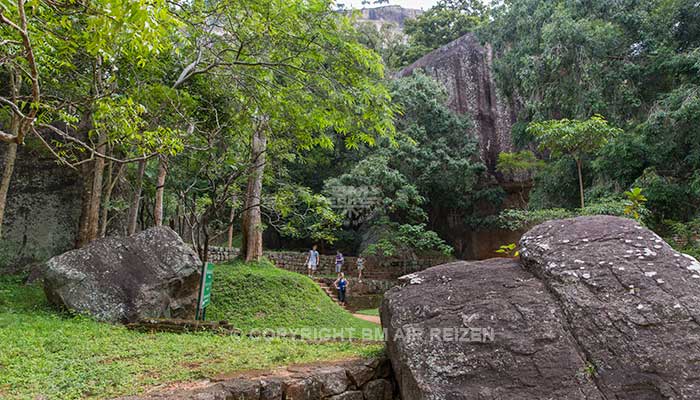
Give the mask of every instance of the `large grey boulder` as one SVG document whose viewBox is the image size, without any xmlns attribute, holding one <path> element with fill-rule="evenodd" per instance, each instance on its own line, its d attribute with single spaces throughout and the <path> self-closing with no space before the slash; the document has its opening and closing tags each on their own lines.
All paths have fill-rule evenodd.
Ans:
<svg viewBox="0 0 700 400">
<path fill-rule="evenodd" d="M 594 367 L 596 384 L 608 399 L 700 399 L 700 263 L 688 256 L 678 253 L 653 232 L 628 219 L 606 216 L 595 216 L 547 222 L 532 229 L 523 236 L 520 244 L 522 263 L 540 279 L 556 299 L 566 318 L 568 328 L 589 363 Z"/>
<path fill-rule="evenodd" d="M 602 399 L 586 369 L 586 362 L 566 328 L 566 321 L 557 303 L 542 283 L 512 260 L 494 259 L 480 262 L 453 262 L 404 277 L 404 284 L 387 292 L 381 308 L 382 321 L 388 333 L 387 349 L 403 399 L 418 400 L 480 399 L 520 400 L 531 399 Z"/>
<path fill-rule="evenodd" d="M 129 237 L 111 237 L 94 241 L 84 248 L 73 250 L 52 258 L 47 262 L 44 280 L 44 288 L 50 302 L 71 311 L 89 314 L 102 321 L 119 322 L 131 322 L 144 318 L 170 317 L 175 318 L 194 318 L 201 271 L 201 264 L 196 254 L 174 231 L 166 227 L 155 227 Z"/>
<path fill-rule="evenodd" d="M 622 400 L 700 399 L 700 263 L 691 257 L 676 252 L 657 235 L 632 220 L 606 216 L 596 216 L 546 222 L 532 229 L 521 238 L 521 261 L 498 259 L 476 262 L 455 262 L 406 276 L 402 285 L 387 292 L 381 309 L 383 326 L 388 330 L 388 351 L 403 398 L 415 400 L 486 399 L 612 399 Z M 449 336 L 450 330 L 432 331 L 439 328 L 456 329 L 477 328 L 475 335 L 460 341 Z M 406 335 L 412 329 L 423 335 Z M 492 329 L 492 338 L 484 336 Z"/>
</svg>

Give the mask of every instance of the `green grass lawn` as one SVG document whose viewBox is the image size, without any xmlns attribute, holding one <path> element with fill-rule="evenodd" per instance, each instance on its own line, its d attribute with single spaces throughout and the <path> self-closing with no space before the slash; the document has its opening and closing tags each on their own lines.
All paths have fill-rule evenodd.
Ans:
<svg viewBox="0 0 700 400">
<path fill-rule="evenodd" d="M 379 316 L 379 310 L 375 308 L 375 309 L 358 310 L 356 313 L 359 314 L 371 316 Z"/>
<path fill-rule="evenodd" d="M 305 329 L 306 332 L 298 331 L 304 336 L 316 338 L 333 336 L 354 337 L 365 337 L 365 333 L 371 333 L 373 339 L 381 339 L 381 330 L 375 324 L 356 318 L 333 302 L 313 281 L 303 275 L 276 268 L 267 262 L 252 264 L 239 263 L 215 266 L 212 293 L 212 304 L 207 310 L 207 319 L 216 320 L 225 320 L 244 331 L 249 330 Z"/>
<path fill-rule="evenodd" d="M 347 342 L 316 344 L 285 339 L 256 339 L 200 333 L 193 334 L 141 333 L 130 331 L 121 326 L 95 322 L 87 317 L 75 317 L 57 313 L 50 309 L 40 287 L 23 285 L 17 277 L 0 277 L 0 399 L 12 400 L 41 398 L 50 400 L 99 399 L 138 393 L 158 385 L 179 381 L 194 380 L 241 370 L 262 369 L 280 365 L 374 355 L 382 351 L 383 345 L 351 344 Z M 215 270 L 214 305 L 209 311 L 211 316 L 224 317 L 246 329 L 256 329 L 270 327 L 322 327 L 327 323 L 347 324 L 363 328 L 365 323 L 332 309 L 314 295 L 294 301 L 288 297 L 270 294 L 250 281 L 261 275 L 273 283 L 278 275 L 281 286 L 303 285 L 300 292 L 293 290 L 297 294 L 313 290 L 312 283 L 293 279 L 280 272 L 262 270 L 270 266 L 242 267 L 237 271 L 230 265 Z M 227 296 L 244 293 L 236 282 L 236 277 L 246 278 L 246 284 L 252 284 L 251 289 L 266 306 L 255 307 L 252 299 L 235 301 Z M 248 303 L 247 311 L 232 312 L 231 307 Z M 265 315 L 258 314 L 258 309 L 265 310 Z M 306 309 L 300 309 L 300 304 L 306 304 Z M 295 320 L 294 313 L 301 314 Z"/>
</svg>

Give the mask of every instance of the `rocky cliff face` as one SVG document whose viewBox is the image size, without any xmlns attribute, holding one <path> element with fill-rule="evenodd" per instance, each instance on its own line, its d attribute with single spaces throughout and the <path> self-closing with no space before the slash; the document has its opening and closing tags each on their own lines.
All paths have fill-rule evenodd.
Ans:
<svg viewBox="0 0 700 400">
<path fill-rule="evenodd" d="M 7 202 L 7 206 L 3 228 L 3 236 L 0 242 L 0 271 L 16 271 L 23 268 L 29 263 L 39 260 L 43 260 L 72 248 L 77 230 L 77 223 L 80 213 L 80 202 L 81 184 L 79 175 L 71 169 L 59 166 L 54 159 L 33 148 L 29 142 L 27 145 L 18 149 L 18 154 Z M 0 172 L 3 168 L 5 145 L 0 145 Z"/>
<path fill-rule="evenodd" d="M 492 71 L 493 61 L 493 52 L 489 44 L 482 45 L 474 34 L 470 33 L 446 45 L 427 54 L 411 65 L 396 73 L 400 77 L 408 76 L 420 68 L 446 86 L 449 96 L 449 107 L 458 113 L 470 115 L 476 126 L 475 131 L 479 141 L 482 161 L 487 165 L 489 172 L 494 173 L 499 152 L 513 151 L 511 129 L 516 117 L 514 107 L 497 93 Z"/>
<path fill-rule="evenodd" d="M 364 8 L 360 10 L 361 16 L 358 20 L 363 21 L 368 21 L 380 26 L 387 23 L 393 23 L 401 27 L 403 27 L 404 22 L 409 19 L 414 19 L 424 12 L 421 10 L 404 8 L 400 6 L 392 5 L 388 6 L 371 8 Z"/>
</svg>

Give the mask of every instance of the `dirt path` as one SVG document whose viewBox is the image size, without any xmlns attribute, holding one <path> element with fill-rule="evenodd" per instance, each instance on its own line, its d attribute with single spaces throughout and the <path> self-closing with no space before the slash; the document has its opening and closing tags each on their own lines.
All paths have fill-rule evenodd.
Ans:
<svg viewBox="0 0 700 400">
<path fill-rule="evenodd" d="M 352 314 L 357 318 L 362 319 L 376 324 L 381 325 L 380 317 L 378 316 L 374 316 L 359 314 Z"/>
</svg>

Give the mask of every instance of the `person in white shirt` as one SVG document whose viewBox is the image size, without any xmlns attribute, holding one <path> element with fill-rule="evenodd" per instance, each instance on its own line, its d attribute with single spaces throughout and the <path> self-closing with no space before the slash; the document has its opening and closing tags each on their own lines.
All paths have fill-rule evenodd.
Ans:
<svg viewBox="0 0 700 400">
<path fill-rule="evenodd" d="M 361 282 L 362 282 L 362 275 L 365 265 L 364 266 L 365 261 L 363 257 L 359 255 L 356 261 L 356 265 L 358 273 L 358 281 Z"/>
<path fill-rule="evenodd" d="M 310 250 L 306 260 L 308 275 L 309 277 L 313 277 L 317 270 L 319 263 L 320 256 L 317 250 L 317 245 L 313 245 L 312 249 Z"/>
</svg>

